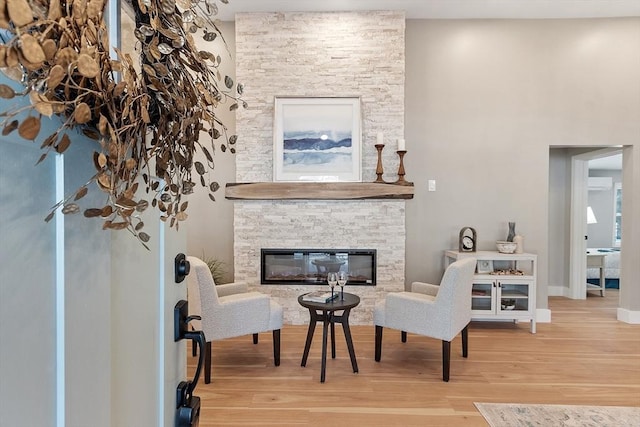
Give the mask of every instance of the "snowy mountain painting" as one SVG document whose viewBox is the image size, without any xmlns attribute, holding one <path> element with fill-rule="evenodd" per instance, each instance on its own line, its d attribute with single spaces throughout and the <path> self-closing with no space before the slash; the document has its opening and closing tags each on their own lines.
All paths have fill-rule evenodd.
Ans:
<svg viewBox="0 0 640 427">
<path fill-rule="evenodd" d="M 337 174 L 350 173 L 353 168 L 353 143 L 352 139 L 353 111 L 351 105 L 297 105 L 284 107 L 283 114 L 282 169 L 284 173 L 329 174 Z"/>
<path fill-rule="evenodd" d="M 274 181 L 356 182 L 361 181 L 361 122 L 360 97 L 276 97 L 274 113 Z"/>
<path fill-rule="evenodd" d="M 289 134 L 284 134 L 283 169 L 286 172 L 292 170 L 310 172 L 320 171 L 349 172 L 351 168 L 352 141 L 350 135 L 339 136 L 334 139 L 328 136 L 329 132 L 323 131 L 322 132 L 309 134 L 303 137 L 293 136 Z"/>
</svg>

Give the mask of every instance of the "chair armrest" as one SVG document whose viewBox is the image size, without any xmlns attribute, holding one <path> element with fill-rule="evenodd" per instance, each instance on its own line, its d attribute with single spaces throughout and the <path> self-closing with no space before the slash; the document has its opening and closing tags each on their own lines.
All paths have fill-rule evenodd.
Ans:
<svg viewBox="0 0 640 427">
<path fill-rule="evenodd" d="M 387 326 L 397 329 L 404 330 L 410 330 L 414 328 L 406 327 L 415 323 L 419 324 L 425 322 L 425 312 L 430 311 L 429 307 L 434 307 L 434 297 L 418 293 L 406 292 L 394 292 L 387 295 L 385 301 L 385 314 Z"/>
<path fill-rule="evenodd" d="M 268 295 L 256 292 L 248 292 L 244 293 L 234 294 L 219 298 L 220 305 L 223 310 L 227 309 L 238 310 L 246 309 L 257 310 L 264 310 L 268 313 L 270 306 L 270 298 Z"/>
<path fill-rule="evenodd" d="M 216 290 L 219 297 L 222 297 L 230 295 L 244 293 L 248 292 L 248 287 L 247 283 L 243 282 L 238 282 L 236 283 L 230 283 L 226 284 L 216 285 Z"/>
<path fill-rule="evenodd" d="M 256 292 L 248 292 L 246 293 L 234 294 L 219 298 L 219 305 L 213 316 L 211 328 L 208 336 L 205 330 L 207 338 L 211 335 L 211 339 L 220 339 L 237 336 L 262 332 L 268 330 L 269 324 L 271 305 L 271 301 L 270 296 Z"/>
<path fill-rule="evenodd" d="M 411 333 L 429 336 L 439 336 L 437 332 L 444 327 L 441 324 L 449 322 L 448 318 L 444 315 L 441 304 L 437 304 L 434 296 L 411 292 L 389 293 L 385 301 L 385 326 Z"/>
<path fill-rule="evenodd" d="M 421 282 L 413 282 L 411 286 L 411 292 L 424 294 L 434 296 L 436 296 L 440 287 L 437 285 Z"/>
<path fill-rule="evenodd" d="M 398 308 L 401 312 L 404 308 L 411 307 L 415 307 L 422 311 L 426 306 L 434 304 L 435 298 L 432 296 L 418 293 L 408 292 L 393 292 L 386 295 L 386 304 L 388 309 Z"/>
</svg>

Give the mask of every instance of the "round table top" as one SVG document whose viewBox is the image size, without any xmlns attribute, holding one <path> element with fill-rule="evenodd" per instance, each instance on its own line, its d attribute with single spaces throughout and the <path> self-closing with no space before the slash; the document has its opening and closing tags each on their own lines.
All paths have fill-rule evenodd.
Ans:
<svg viewBox="0 0 640 427">
<path fill-rule="evenodd" d="M 340 296 L 331 301 L 327 303 L 316 302 L 308 301 L 304 301 L 303 298 L 304 294 L 299 296 L 298 299 L 299 304 L 307 308 L 326 311 L 333 311 L 349 309 L 357 306 L 360 302 L 359 296 L 345 292 L 344 293 L 344 300 L 341 300 Z M 335 291 L 339 294 L 340 294 L 340 291 Z"/>
</svg>

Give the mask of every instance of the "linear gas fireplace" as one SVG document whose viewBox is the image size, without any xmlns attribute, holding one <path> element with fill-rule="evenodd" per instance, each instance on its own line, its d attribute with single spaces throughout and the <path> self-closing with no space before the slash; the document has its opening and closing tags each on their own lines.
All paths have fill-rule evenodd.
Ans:
<svg viewBox="0 0 640 427">
<path fill-rule="evenodd" d="M 327 272 L 333 272 L 344 271 L 348 273 L 348 285 L 376 286 L 376 249 L 261 249 L 261 284 L 284 284 L 297 285 L 304 284 L 315 285 L 326 284 Z"/>
</svg>

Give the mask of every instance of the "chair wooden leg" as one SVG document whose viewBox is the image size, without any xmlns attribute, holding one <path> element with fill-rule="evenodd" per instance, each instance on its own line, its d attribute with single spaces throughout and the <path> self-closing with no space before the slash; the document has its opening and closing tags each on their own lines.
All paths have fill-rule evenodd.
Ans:
<svg viewBox="0 0 640 427">
<path fill-rule="evenodd" d="M 468 323 L 462 330 L 462 354 L 464 358 L 468 357 L 468 325 L 469 327 Z"/>
<path fill-rule="evenodd" d="M 401 331 L 401 341 L 404 343 L 408 342 L 407 341 L 407 332 L 405 331 Z"/>
<path fill-rule="evenodd" d="M 375 328 L 375 361 L 378 362 L 381 360 L 381 345 L 382 341 L 383 327 L 381 326 L 376 325 Z"/>
<path fill-rule="evenodd" d="M 258 344 L 258 333 L 254 333 L 253 336 L 253 342 L 254 344 Z"/>
<path fill-rule="evenodd" d="M 209 384 L 211 381 L 211 343 L 212 342 L 208 341 L 205 346 L 205 375 L 204 373 L 205 378 L 204 380 L 205 384 Z"/>
<path fill-rule="evenodd" d="M 279 366 L 280 364 L 280 329 L 276 329 L 278 330 L 273 330 L 273 342 L 274 362 L 275 366 Z"/>
<path fill-rule="evenodd" d="M 448 341 L 442 340 L 442 347 L 443 369 L 443 381 L 448 382 L 449 380 L 450 367 L 450 363 L 451 343 Z"/>
</svg>

